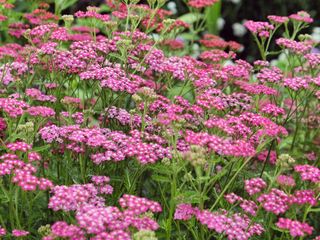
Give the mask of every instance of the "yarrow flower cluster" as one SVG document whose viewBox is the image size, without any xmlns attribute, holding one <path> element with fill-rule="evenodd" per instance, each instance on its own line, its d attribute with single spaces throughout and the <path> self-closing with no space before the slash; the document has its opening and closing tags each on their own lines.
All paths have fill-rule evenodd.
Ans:
<svg viewBox="0 0 320 240">
<path fill-rule="evenodd" d="M 289 204 L 288 206 L 289 201 L 289 197 L 286 193 L 281 190 L 274 188 L 267 194 L 262 194 L 257 198 L 258 202 L 260 202 L 265 210 L 269 212 L 271 212 L 277 215 L 284 213 L 289 209 Z"/>
<path fill-rule="evenodd" d="M 195 8 L 202 8 L 213 5 L 215 3 L 219 1 L 217 0 L 190 0 L 189 2 L 188 0 L 188 5 Z"/>
<path fill-rule="evenodd" d="M 274 26 L 267 22 L 257 22 L 250 20 L 249 20 L 245 22 L 244 25 L 251 33 L 259 36 L 260 37 L 264 37 L 268 38 L 270 34 L 270 31 L 274 29 Z"/>
<path fill-rule="evenodd" d="M 293 52 L 301 55 L 309 53 L 313 45 L 308 42 L 297 42 L 297 41 L 285 38 L 280 38 L 276 40 L 277 45 L 278 45 L 281 47 L 288 49 Z"/>
<path fill-rule="evenodd" d="M 260 191 L 267 187 L 267 185 L 265 181 L 263 179 L 259 178 L 253 178 L 249 180 L 245 180 L 245 189 L 248 193 L 249 195 L 253 195 L 257 193 L 262 192 Z"/>
<path fill-rule="evenodd" d="M 108 206 L 104 206 L 104 199 L 98 195 L 103 193 L 100 188 L 90 184 L 85 185 L 74 185 L 69 187 L 63 186 L 56 186 L 53 190 L 53 196 L 50 198 L 49 207 L 56 211 L 60 210 L 67 211 L 75 211 L 76 215 L 77 225 L 69 225 L 64 222 L 57 222 L 51 227 L 52 233 L 47 239 L 54 239 L 57 237 L 71 237 L 79 235 L 80 239 L 85 239 L 85 234 L 94 234 L 96 239 L 101 239 L 100 237 L 116 236 L 117 233 L 126 238 L 123 239 L 130 239 L 127 229 L 131 226 L 140 230 L 143 229 L 148 230 L 156 230 L 160 226 L 146 213 L 157 213 L 163 211 L 159 203 L 144 198 L 140 198 L 132 195 L 124 195 L 119 200 L 122 211 L 116 207 Z M 94 176 L 93 181 L 100 186 L 110 180 L 102 176 Z"/>
<path fill-rule="evenodd" d="M 194 208 L 189 204 L 178 204 L 175 214 L 175 219 L 180 220 L 187 221 L 193 216 L 203 225 L 207 226 L 208 229 L 216 231 L 218 233 L 226 235 L 228 239 L 237 239 L 235 240 L 248 239 L 255 235 L 260 235 L 264 232 L 264 228 L 259 224 L 256 223 L 250 224 L 250 218 L 246 215 L 241 215 L 237 213 L 228 215 L 227 211 L 223 210 L 219 212 L 211 212 L 207 210 L 199 210 L 198 208 Z"/>
<path fill-rule="evenodd" d="M 20 160 L 18 156 L 14 154 L 8 153 L 0 156 L 1 161 L 0 166 L 0 176 L 12 175 L 11 181 L 25 191 L 35 191 L 37 188 L 41 190 L 45 190 L 53 188 L 53 183 L 49 180 L 45 178 L 39 178 L 35 175 L 37 171 L 37 169 L 29 163 L 26 163 Z M 15 145 L 10 143 L 8 148 L 15 150 L 26 151 L 29 146 L 19 143 Z"/>
<path fill-rule="evenodd" d="M 320 181 L 320 169 L 316 167 L 309 165 L 296 165 L 294 168 L 295 172 L 298 172 L 300 175 L 302 180 L 305 181 L 310 181 L 315 183 L 319 183 Z"/>
<path fill-rule="evenodd" d="M 135 130 L 131 132 L 131 136 L 115 131 L 113 132 L 108 129 L 101 129 L 97 128 L 89 129 L 90 128 L 82 129 L 78 125 L 62 127 L 60 128 L 54 125 L 42 128 L 40 132 L 41 137 L 47 142 L 51 143 L 55 141 L 62 143 L 64 140 L 73 142 L 67 145 L 66 148 L 76 152 L 83 152 L 83 147 L 79 144 L 84 144 L 89 148 L 101 148 L 102 152 L 92 154 L 91 158 L 94 163 L 99 164 L 105 161 L 123 161 L 125 158 L 134 157 L 142 164 L 153 163 L 160 159 L 167 158 L 171 158 L 170 148 L 166 147 L 163 141 L 157 142 L 158 138 L 153 142 L 148 143 L 144 142 L 139 132 Z"/>
<path fill-rule="evenodd" d="M 313 227 L 310 226 L 306 223 L 302 223 L 298 221 L 285 218 L 279 218 L 278 222 L 276 223 L 277 227 L 278 227 L 281 229 L 289 230 L 291 236 L 294 237 L 302 236 L 307 235 L 311 235 L 313 231 Z"/>
</svg>

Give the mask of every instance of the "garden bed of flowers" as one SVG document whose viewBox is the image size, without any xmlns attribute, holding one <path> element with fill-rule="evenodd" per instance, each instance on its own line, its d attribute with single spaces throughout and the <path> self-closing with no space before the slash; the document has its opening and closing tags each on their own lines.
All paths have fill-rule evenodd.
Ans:
<svg viewBox="0 0 320 240">
<path fill-rule="evenodd" d="M 52 5 L 31 0 L 29 12 L 19 11 L 19 4 L 9 0 L 0 0 L 0 235 L 1 239 L 139 240 L 174 239 L 198 240 L 223 239 L 235 240 L 258 239 L 320 239 L 320 133 L 320 54 L 314 51 L 318 43 L 306 34 L 302 34 L 314 20 L 307 12 L 301 11 L 283 16 L 269 15 L 265 22 L 248 20 L 243 24 L 251 34 L 262 57 L 251 63 L 240 59 L 236 55 L 244 46 L 207 33 L 205 27 L 204 8 L 217 4 L 218 0 L 189 0 L 186 5 L 196 18 L 191 24 L 171 17 L 171 12 L 165 9 L 165 0 L 148 0 L 147 5 L 135 0 L 119 1 L 107 1 L 99 7 L 88 6 L 86 10 L 68 16 L 61 13 L 77 1 L 57 1 Z M 283 55 L 281 60 L 272 65 L 270 60 Z M 188 32 L 191 39 L 180 38 Z M 199 50 L 192 47 L 194 43 L 200 45 Z"/>
</svg>

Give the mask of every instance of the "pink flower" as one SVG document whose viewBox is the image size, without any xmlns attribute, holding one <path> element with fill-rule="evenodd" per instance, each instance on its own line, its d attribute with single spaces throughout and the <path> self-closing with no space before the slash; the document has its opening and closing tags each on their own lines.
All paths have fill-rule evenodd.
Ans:
<svg viewBox="0 0 320 240">
<path fill-rule="evenodd" d="M 83 12 L 84 11 L 79 11 L 75 13 L 75 16 L 79 18 L 93 18 L 98 19 L 104 21 L 109 21 L 110 17 L 109 15 L 105 14 L 101 14 L 93 10 L 89 9 L 87 10 L 89 11 Z"/>
<path fill-rule="evenodd" d="M 309 204 L 314 206 L 317 205 L 318 200 L 317 200 L 315 196 L 315 192 L 312 190 L 296 190 L 293 195 L 290 196 L 290 204 L 296 204 L 298 205 Z"/>
<path fill-rule="evenodd" d="M 222 50 L 216 49 L 212 49 L 214 50 L 210 50 L 202 52 L 199 57 L 205 61 L 211 62 L 218 63 L 222 61 L 226 61 L 226 60 L 235 58 L 235 53 L 231 52 L 228 52 L 228 53 Z"/>
<path fill-rule="evenodd" d="M 313 152 L 308 152 L 310 153 L 305 154 L 305 157 L 310 161 L 315 161 L 317 159 L 317 155 Z"/>
<path fill-rule="evenodd" d="M 57 222 L 56 222 L 51 226 L 51 230 L 54 237 L 53 239 L 57 237 L 61 237 L 63 238 L 70 237 L 70 239 L 84 240 L 86 239 L 83 230 L 80 229 L 80 227 L 73 225 L 69 225 L 65 222 L 61 221 Z"/>
<path fill-rule="evenodd" d="M 1 14 L 0 15 L 0 22 L 6 21 L 7 19 L 7 17 Z"/>
<path fill-rule="evenodd" d="M 296 77 L 294 78 L 288 78 L 284 79 L 284 86 L 285 86 L 291 89 L 296 91 L 300 89 L 304 89 L 308 88 L 309 85 L 310 79 L 306 77 Z"/>
<path fill-rule="evenodd" d="M 153 212 L 161 212 L 162 210 L 160 204 L 154 201 L 149 200 L 149 199 L 137 197 L 133 195 L 129 195 L 125 194 L 119 199 L 119 203 L 122 208 L 127 209 L 126 211 L 127 213 L 131 212 L 135 214 L 140 214 L 145 212 L 149 210 Z"/>
<path fill-rule="evenodd" d="M 307 23 L 312 23 L 313 21 L 313 20 L 307 12 L 304 11 L 300 11 L 295 14 L 292 14 L 288 17 L 291 19 L 295 21 L 297 21 Z"/>
<path fill-rule="evenodd" d="M 284 109 L 273 104 L 267 104 L 265 105 L 261 108 L 261 112 L 269 114 L 276 117 L 280 115 L 284 115 L 285 114 L 285 110 Z"/>
<path fill-rule="evenodd" d="M 289 230 L 292 237 L 304 236 L 305 234 L 310 235 L 311 235 L 313 231 L 313 227 L 310 226 L 306 223 L 302 223 L 298 221 L 289 219 L 287 218 L 279 218 L 278 222 L 276 223 L 277 227 L 278 227 L 281 229 Z"/>
<path fill-rule="evenodd" d="M 248 193 L 250 196 L 255 194 L 261 192 L 261 190 L 267 187 L 267 185 L 263 179 L 259 178 L 251 178 L 253 179 L 245 180 L 245 189 Z"/>
<path fill-rule="evenodd" d="M 268 38 L 269 36 L 269 32 L 274 29 L 274 26 L 267 22 L 257 22 L 250 20 L 249 20 L 245 22 L 244 25 L 251 33 L 257 35 L 261 37 L 265 37 Z"/>
<path fill-rule="evenodd" d="M 219 1 L 217 0 L 189 0 L 188 3 L 189 6 L 196 8 L 202 8 L 213 5 L 215 3 Z"/>
<path fill-rule="evenodd" d="M 207 225 L 208 229 L 213 230 L 220 234 L 226 234 L 228 239 L 247 240 L 251 237 L 255 235 L 261 235 L 264 231 L 263 227 L 259 224 L 251 224 L 251 221 L 247 215 L 234 214 L 229 217 L 226 211 L 218 212 L 211 212 L 207 210 L 202 211 L 198 210 L 196 214 L 196 219 L 203 225 Z"/>
<path fill-rule="evenodd" d="M 278 24 L 282 24 L 288 22 L 289 20 L 289 18 L 285 16 L 278 16 L 274 15 L 270 15 L 267 17 L 270 21 L 270 22 Z"/>
<path fill-rule="evenodd" d="M 7 144 L 7 148 L 12 151 L 14 152 L 16 151 L 27 152 L 27 151 L 32 149 L 32 146 L 24 142 L 20 141 L 21 142 L 9 143 Z"/>
<path fill-rule="evenodd" d="M 0 236 L 2 236 L 6 235 L 7 232 L 5 231 L 7 230 L 1 227 L 0 228 Z"/>
<path fill-rule="evenodd" d="M 277 183 L 282 186 L 288 186 L 292 187 L 296 185 L 294 178 L 292 176 L 280 175 L 277 178 Z"/>
<path fill-rule="evenodd" d="M 24 230 L 21 230 L 15 229 L 13 230 L 12 231 L 12 235 L 15 237 L 20 237 L 29 235 L 29 232 Z"/>
<path fill-rule="evenodd" d="M 26 112 L 32 116 L 40 116 L 45 118 L 46 117 L 51 117 L 55 115 L 55 111 L 51 108 L 42 106 L 36 106 L 32 107 L 29 107 Z"/>
<path fill-rule="evenodd" d="M 273 66 L 274 67 L 269 68 L 265 68 L 261 69 L 259 73 L 258 72 L 257 77 L 261 83 L 269 82 L 270 83 L 278 83 L 282 80 L 283 76 L 283 75 L 282 71 L 278 68 Z"/>
<path fill-rule="evenodd" d="M 310 165 L 304 164 L 306 165 L 296 165 L 294 168 L 295 171 L 299 173 L 303 181 L 310 181 L 315 183 L 319 183 L 320 181 L 320 169 L 316 167 Z"/>
<path fill-rule="evenodd" d="M 295 53 L 301 55 L 309 53 L 312 48 L 312 44 L 309 43 L 311 42 L 298 42 L 294 40 L 284 38 L 280 38 L 276 40 L 277 45 L 278 45 L 281 47 L 286 48 Z"/>
<path fill-rule="evenodd" d="M 185 221 L 191 219 L 194 214 L 195 214 L 195 210 L 192 206 L 191 204 L 180 204 L 178 205 L 177 206 L 174 215 L 174 219 L 179 220 L 183 220 Z"/>
<path fill-rule="evenodd" d="M 61 210 L 68 211 L 75 210 L 83 204 L 93 202 L 105 202 L 97 196 L 98 192 L 97 188 L 92 184 L 86 184 L 82 185 L 76 184 L 69 186 L 55 186 L 52 190 L 52 196 L 49 202 L 48 207 L 56 211 Z"/>
<path fill-rule="evenodd" d="M 226 202 L 227 201 L 231 204 L 233 204 L 237 202 L 241 202 L 243 199 L 243 198 L 233 193 L 232 193 L 225 195 Z"/>
<path fill-rule="evenodd" d="M 269 193 L 260 195 L 257 200 L 261 203 L 263 207 L 266 211 L 271 212 L 277 215 L 284 213 L 289 209 L 288 202 L 289 204 L 289 196 L 284 192 L 278 189 L 273 188 Z"/>
<path fill-rule="evenodd" d="M 42 159 L 40 154 L 36 152 L 29 152 L 28 155 L 28 160 L 31 162 L 36 161 L 40 161 Z"/>
<path fill-rule="evenodd" d="M 257 213 L 258 208 L 257 204 L 253 201 L 249 200 L 244 200 L 240 203 L 240 207 L 244 210 L 244 212 L 251 214 L 252 216 L 256 216 L 256 211 Z"/>
<path fill-rule="evenodd" d="M 9 115 L 10 117 L 15 118 L 23 114 L 25 108 L 26 109 L 28 106 L 28 104 L 22 101 L 16 100 L 17 99 L 4 98 L 0 98 L 0 109 L 2 109 L 5 113 Z"/>
</svg>

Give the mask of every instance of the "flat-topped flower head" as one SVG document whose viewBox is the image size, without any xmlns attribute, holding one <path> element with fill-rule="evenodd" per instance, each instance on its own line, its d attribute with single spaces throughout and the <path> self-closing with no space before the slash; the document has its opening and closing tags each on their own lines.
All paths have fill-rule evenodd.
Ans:
<svg viewBox="0 0 320 240">
<path fill-rule="evenodd" d="M 281 229 L 288 230 L 289 230 L 291 236 L 294 237 L 301 237 L 307 235 L 311 235 L 313 231 L 313 227 L 312 227 L 306 223 L 303 223 L 296 220 L 292 220 L 287 218 L 279 218 L 278 222 L 276 224 L 277 227 Z"/>
<path fill-rule="evenodd" d="M 265 210 L 269 212 L 271 212 L 277 215 L 284 213 L 289 209 L 289 201 L 290 199 L 288 195 L 284 192 L 278 189 L 274 188 L 272 188 L 270 192 L 265 194 L 261 194 L 257 199 L 262 205 Z"/>
<path fill-rule="evenodd" d="M 310 16 L 310 14 L 304 11 L 300 11 L 294 14 L 291 14 L 289 17 L 290 19 L 295 21 L 307 23 L 312 23 L 313 21 L 313 20 Z"/>
<path fill-rule="evenodd" d="M 285 23 L 289 21 L 289 18 L 285 16 L 270 15 L 267 17 L 271 23 L 276 24 L 281 24 Z"/>
<path fill-rule="evenodd" d="M 10 150 L 14 152 L 17 151 L 26 152 L 32 149 L 32 146 L 29 144 L 25 142 L 19 141 L 18 141 L 14 143 L 10 143 L 5 146 Z"/>
<path fill-rule="evenodd" d="M 305 164 L 306 165 L 297 165 L 294 167 L 294 171 L 299 173 L 303 181 L 310 181 L 314 183 L 319 183 L 320 181 L 320 169 L 314 166 Z"/>
<path fill-rule="evenodd" d="M 267 22 L 255 21 L 249 20 L 244 23 L 244 26 L 253 34 L 263 38 L 263 37 L 268 38 L 270 34 L 270 30 L 271 32 L 274 28 L 274 26 Z"/>
<path fill-rule="evenodd" d="M 292 52 L 297 54 L 302 55 L 309 53 L 311 53 L 310 52 L 312 48 L 312 43 L 308 41 L 300 42 L 293 40 L 285 38 L 280 38 L 276 40 L 276 44 L 283 48 L 287 49 Z"/>
<path fill-rule="evenodd" d="M 293 177 L 291 176 L 283 175 L 279 175 L 277 178 L 277 182 L 280 186 L 289 187 L 293 187 L 297 184 L 296 183 Z"/>
<path fill-rule="evenodd" d="M 251 178 L 253 179 L 245 180 L 245 189 L 250 196 L 260 192 L 265 188 L 267 187 L 267 185 L 265 181 L 263 179 L 259 178 Z"/>
<path fill-rule="evenodd" d="M 189 6 L 196 8 L 202 8 L 207 7 L 213 5 L 213 4 L 218 2 L 218 0 L 189 0 L 188 3 Z"/>
</svg>

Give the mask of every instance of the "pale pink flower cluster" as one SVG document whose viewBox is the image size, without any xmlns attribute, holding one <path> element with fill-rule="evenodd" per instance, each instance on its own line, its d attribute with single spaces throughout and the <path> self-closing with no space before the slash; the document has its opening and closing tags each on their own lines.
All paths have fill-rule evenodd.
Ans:
<svg viewBox="0 0 320 240">
<path fill-rule="evenodd" d="M 26 103 L 15 99 L 5 98 L 0 98 L 0 109 L 10 116 L 10 117 L 15 118 L 23 114 L 25 109 L 26 109 L 30 106 Z"/>
<path fill-rule="evenodd" d="M 307 23 L 312 23 L 313 21 L 313 20 L 307 12 L 303 11 L 299 11 L 299 12 L 290 15 L 289 18 L 296 21 Z"/>
<path fill-rule="evenodd" d="M 313 68 L 315 68 L 319 66 L 320 64 L 320 53 L 311 53 L 307 54 L 304 56 L 306 59 L 309 65 Z"/>
<path fill-rule="evenodd" d="M 305 164 L 306 165 L 296 165 L 294 168 L 295 172 L 298 172 L 300 175 L 302 180 L 305 181 L 310 181 L 315 183 L 319 183 L 320 181 L 320 169 L 314 166 Z"/>
<path fill-rule="evenodd" d="M 285 78 L 284 81 L 284 86 L 285 86 L 295 91 L 302 89 L 304 89 L 308 88 L 310 80 L 310 78 L 306 77 L 296 77 L 292 78 Z"/>
<path fill-rule="evenodd" d="M 308 235 L 311 235 L 313 231 L 313 227 L 312 227 L 306 223 L 302 223 L 296 220 L 292 220 L 287 218 L 279 218 L 278 222 L 276 224 L 278 228 L 282 229 L 289 230 L 290 234 L 292 237 L 296 237 Z"/>
<path fill-rule="evenodd" d="M 234 140 L 226 139 L 219 137 L 215 135 L 210 135 L 207 133 L 196 133 L 191 131 L 187 131 L 186 133 L 185 140 L 187 143 L 195 145 L 206 146 L 211 150 L 217 152 L 218 154 L 230 156 L 251 156 L 255 155 L 255 150 L 253 146 L 249 143 L 243 140 Z"/>
<path fill-rule="evenodd" d="M 12 143 L 8 143 L 6 146 L 9 150 L 15 152 L 17 151 L 26 152 L 32 149 L 32 146 L 26 143 L 21 141 L 19 141 Z"/>
<path fill-rule="evenodd" d="M 130 239 L 129 229 L 132 227 L 141 230 L 156 230 L 159 226 L 156 221 L 151 218 L 149 213 L 157 213 L 162 211 L 160 204 L 151 200 L 131 195 L 124 195 L 118 200 L 122 210 L 116 207 L 104 205 L 104 199 L 98 195 L 104 193 L 100 189 L 107 184 L 110 179 L 104 176 L 93 176 L 92 179 L 96 186 L 92 184 L 74 185 L 68 187 L 64 186 L 56 186 L 52 191 L 53 196 L 50 198 L 49 207 L 56 211 L 60 210 L 67 211 L 75 211 L 77 225 L 69 225 L 64 222 L 56 222 L 51 228 L 53 233 L 45 239 L 54 239 L 58 237 L 69 237 L 78 236 L 78 239 L 84 239 L 89 233 L 94 235 L 92 239 L 113 239 L 111 236 L 119 235 L 117 239 Z"/>
<path fill-rule="evenodd" d="M 44 118 L 51 117 L 55 116 L 55 112 L 53 108 L 42 106 L 31 106 L 33 107 L 29 107 L 26 111 L 29 115 L 34 116 L 39 116 Z"/>
<path fill-rule="evenodd" d="M 289 209 L 289 197 L 286 193 L 281 190 L 274 188 L 272 188 L 270 192 L 265 194 L 261 194 L 257 199 L 262 205 L 263 207 L 266 211 L 271 212 L 277 215 L 284 213 Z"/>
<path fill-rule="evenodd" d="M 309 42 L 297 42 L 297 41 L 285 38 L 278 38 L 276 41 L 277 45 L 279 45 L 279 46 L 287 49 L 297 54 L 303 55 L 309 53 L 312 48 L 312 44 Z"/>
<path fill-rule="evenodd" d="M 315 195 L 316 195 L 314 191 L 309 189 L 305 190 L 296 190 L 293 195 L 291 195 L 289 200 L 290 204 L 296 204 L 298 205 L 309 204 L 314 206 L 317 205 L 318 200 L 317 200 Z"/>
<path fill-rule="evenodd" d="M 270 15 L 266 18 L 268 18 L 270 22 L 277 24 L 281 24 L 285 23 L 289 21 L 289 18 L 285 16 Z"/>
<path fill-rule="evenodd" d="M 258 208 L 257 204 L 254 201 L 245 199 L 239 196 L 234 193 L 231 193 L 224 196 L 226 200 L 227 201 L 231 204 L 236 205 L 237 203 L 241 207 L 243 211 L 253 216 L 257 216 L 256 215 Z"/>
<path fill-rule="evenodd" d="M 235 84 L 239 85 L 240 88 L 246 92 L 251 94 L 260 95 L 277 95 L 277 93 L 278 93 L 276 89 L 269 87 L 265 85 L 254 83 L 249 83 L 245 81 L 236 81 Z"/>
<path fill-rule="evenodd" d="M 276 117 L 280 115 L 284 115 L 285 114 L 285 110 L 284 109 L 273 104 L 267 104 L 265 105 L 261 108 L 261 112 L 268 114 L 272 116 L 275 116 Z"/>
<path fill-rule="evenodd" d="M 21 230 L 15 229 L 13 230 L 12 231 L 12 235 L 15 237 L 21 237 L 29 235 L 29 232 L 24 230 Z"/>
<path fill-rule="evenodd" d="M 255 194 L 259 193 L 264 189 L 268 186 L 267 185 L 265 181 L 263 179 L 259 178 L 252 178 L 248 180 L 245 180 L 245 189 L 250 196 L 254 195 Z"/>
<path fill-rule="evenodd" d="M 241 240 L 246 240 L 255 235 L 260 235 L 264 232 L 264 228 L 260 224 L 252 223 L 247 215 L 235 214 L 228 213 L 227 211 L 223 210 L 215 212 L 211 212 L 207 210 L 199 210 L 198 208 L 194 208 L 189 204 L 179 204 L 176 209 L 175 215 L 175 219 L 185 221 L 190 220 L 193 216 L 203 225 L 207 225 L 208 229 L 213 230 L 219 234 L 227 235 L 226 236 L 228 239 Z M 243 207 L 247 209 L 247 203 L 246 201 Z"/>
<path fill-rule="evenodd" d="M 268 38 L 270 35 L 270 31 L 274 29 L 274 26 L 267 22 L 258 22 L 250 20 L 249 20 L 245 22 L 244 25 L 251 33 L 260 36 L 258 37 L 263 37 Z"/>
<path fill-rule="evenodd" d="M 100 148 L 102 152 L 93 153 L 91 156 L 92 161 L 97 164 L 107 161 L 121 161 L 127 158 L 136 158 L 141 164 L 153 163 L 160 159 L 167 158 L 171 158 L 171 152 L 164 142 L 157 142 L 158 137 L 147 143 L 143 139 L 137 130 L 130 131 L 130 136 L 118 131 L 110 131 L 109 129 L 101 128 L 81 128 L 77 125 L 58 127 L 52 124 L 51 126 L 45 127 L 40 130 L 40 135 L 45 141 L 51 143 L 55 141 L 62 143 L 64 141 L 72 141 L 66 147 L 66 148 L 76 152 L 84 152 L 83 145 L 89 148 L 94 149 Z M 81 143 L 82 147 L 79 147 Z"/>
<path fill-rule="evenodd" d="M 32 97 L 30 98 L 34 99 L 38 101 L 45 102 L 49 101 L 47 102 L 54 102 L 56 101 L 56 97 L 52 95 L 47 95 L 43 94 L 40 90 L 33 88 L 27 88 L 25 92 L 27 96 Z"/>
<path fill-rule="evenodd" d="M 5 154 L 0 157 L 2 161 L 0 164 L 0 174 L 1 176 L 13 174 L 12 182 L 21 187 L 25 191 L 36 191 L 37 187 L 41 190 L 45 190 L 53 188 L 53 184 L 50 180 L 43 178 L 39 178 L 36 176 L 37 169 L 29 163 L 26 163 L 20 160 L 18 156 L 14 154 Z"/>
<path fill-rule="evenodd" d="M 81 11 L 76 12 L 74 15 L 79 18 L 91 18 L 100 19 L 98 20 L 106 21 L 110 20 L 110 16 L 107 14 L 101 14 L 95 11 L 89 9 L 89 10 L 85 12 Z"/>
<path fill-rule="evenodd" d="M 189 0 L 188 3 L 189 6 L 196 8 L 202 8 L 210 6 L 219 1 L 217 0 Z"/>
<path fill-rule="evenodd" d="M 269 68 L 265 68 L 261 69 L 259 73 L 258 72 L 257 77 L 261 83 L 269 82 L 270 83 L 278 83 L 283 79 L 283 75 L 282 71 L 278 68 L 273 66 L 274 67 Z"/>
<path fill-rule="evenodd" d="M 293 177 L 291 176 L 283 175 L 279 175 L 277 178 L 277 182 L 280 186 L 284 186 L 293 187 L 297 184 L 296 183 Z"/>
</svg>

